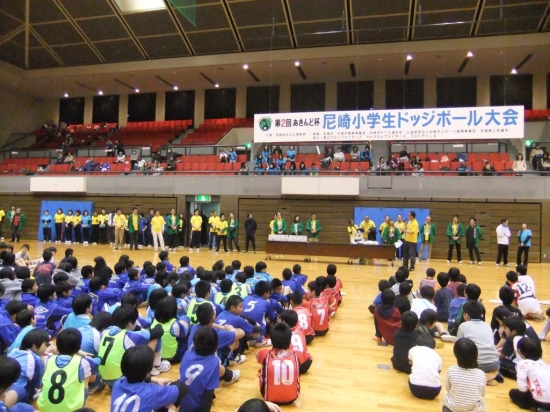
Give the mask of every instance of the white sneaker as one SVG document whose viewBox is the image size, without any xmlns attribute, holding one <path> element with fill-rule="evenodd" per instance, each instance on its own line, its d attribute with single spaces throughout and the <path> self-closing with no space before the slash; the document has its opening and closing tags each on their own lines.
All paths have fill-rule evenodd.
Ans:
<svg viewBox="0 0 550 412">
<path fill-rule="evenodd" d="M 341 296 L 346 296 L 346 292 L 344 291 L 340 291 Z"/>
<path fill-rule="evenodd" d="M 445 334 L 441 335 L 441 340 L 444 342 L 451 342 L 453 343 L 457 341 L 458 339 L 457 337 L 449 334 Z"/>
<path fill-rule="evenodd" d="M 457 263 L 461 264 L 464 262 L 460 261 Z"/>
<path fill-rule="evenodd" d="M 505 264 L 504 267 L 510 267 L 510 265 L 509 264 Z"/>
<path fill-rule="evenodd" d="M 426 259 L 426 262 L 429 263 L 430 261 L 430 259 Z"/>
<path fill-rule="evenodd" d="M 496 267 L 500 267 L 500 263 L 499 265 L 497 262 Z"/>
<path fill-rule="evenodd" d="M 239 379 L 241 372 L 238 370 L 231 370 L 232 372 L 232 378 L 229 382 L 225 382 L 226 385 L 230 385 L 237 381 Z"/>
<path fill-rule="evenodd" d="M 191 248 L 189 248 L 189 252 L 192 252 L 194 250 Z"/>
<path fill-rule="evenodd" d="M 256 348 L 262 348 L 272 346 L 271 340 L 269 339 L 265 339 L 261 342 L 254 341 L 249 345 Z"/>
<path fill-rule="evenodd" d="M 168 371 L 171 369 L 171 365 L 169 361 L 163 360 L 162 360 L 159 366 L 154 366 L 152 372 L 151 370 L 151 375 L 155 376 L 161 373 L 163 373 Z M 153 371 L 157 371 L 156 375 L 153 375 Z"/>
<path fill-rule="evenodd" d="M 446 263 L 450 263 L 452 261 L 448 260 L 447 259 Z"/>
<path fill-rule="evenodd" d="M 417 257 L 414 259 L 418 262 L 420 259 Z"/>
<path fill-rule="evenodd" d="M 155 247 L 154 252 L 157 252 L 158 250 L 158 248 L 156 248 Z"/>
<path fill-rule="evenodd" d="M 478 262 L 478 266 L 482 266 L 482 262 L 480 262 L 482 261 Z"/>
<path fill-rule="evenodd" d="M 196 248 L 196 252 L 200 252 L 200 248 Z"/>
<path fill-rule="evenodd" d="M 538 336 L 540 340 L 541 341 L 545 341 L 546 339 L 546 335 L 545 337 L 542 333 L 538 335 Z"/>
<path fill-rule="evenodd" d="M 474 263 L 474 261 L 470 261 L 470 265 L 473 265 Z"/>
<path fill-rule="evenodd" d="M 230 366 L 232 366 L 244 363 L 246 360 L 246 356 L 242 354 L 238 354 L 240 355 L 235 356 L 235 358 L 230 360 L 229 363 Z"/>
</svg>

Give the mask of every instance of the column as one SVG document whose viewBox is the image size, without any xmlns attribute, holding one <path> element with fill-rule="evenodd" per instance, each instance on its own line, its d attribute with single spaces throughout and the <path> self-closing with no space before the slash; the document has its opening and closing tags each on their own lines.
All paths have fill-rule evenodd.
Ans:
<svg viewBox="0 0 550 412">
<path fill-rule="evenodd" d="M 374 80 L 373 95 L 374 93 L 373 100 L 373 108 L 379 110 L 385 109 L 386 105 L 386 99 L 385 80 Z"/>
<path fill-rule="evenodd" d="M 433 108 L 437 107 L 437 86 L 435 78 L 428 78 L 424 80 L 424 108 Z"/>
<path fill-rule="evenodd" d="M 477 76 L 477 106 L 490 106 L 490 80 L 489 76 Z"/>
<path fill-rule="evenodd" d="M 328 111 L 333 111 L 337 110 L 337 83 L 332 82 L 330 83 L 326 83 L 325 86 L 325 110 Z"/>
<path fill-rule="evenodd" d="M 547 108 L 547 75 L 544 73 L 537 73 L 533 75 L 532 92 L 533 101 L 532 102 L 532 109 L 537 110 L 542 110 Z"/>
<path fill-rule="evenodd" d="M 236 90 L 236 106 L 235 117 L 238 118 L 245 118 L 246 116 L 246 97 L 247 91 L 246 87 L 238 87 Z"/>
<path fill-rule="evenodd" d="M 280 86 L 279 108 L 279 112 L 281 113 L 290 112 L 290 99 L 291 89 L 290 85 L 286 84 Z"/>
<path fill-rule="evenodd" d="M 126 126 L 128 122 L 128 96 L 129 95 L 125 94 L 123 95 L 119 95 L 119 116 L 118 125 L 119 127 L 124 126 Z"/>
<path fill-rule="evenodd" d="M 155 121 L 164 121 L 165 119 L 165 110 L 166 96 L 166 92 L 162 91 L 156 93 L 156 106 Z"/>
<path fill-rule="evenodd" d="M 198 128 L 200 124 L 204 122 L 205 102 L 205 89 L 195 90 L 195 100 L 194 123 L 194 128 Z"/>
<path fill-rule="evenodd" d="M 92 123 L 93 111 L 93 96 L 87 96 L 86 98 L 85 96 L 84 114 L 84 118 L 83 123 L 86 124 L 90 124 Z"/>
</svg>

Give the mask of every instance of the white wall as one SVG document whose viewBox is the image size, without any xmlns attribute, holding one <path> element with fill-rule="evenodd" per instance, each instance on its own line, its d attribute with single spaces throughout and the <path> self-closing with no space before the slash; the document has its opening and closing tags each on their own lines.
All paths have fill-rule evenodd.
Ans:
<svg viewBox="0 0 550 412">
<path fill-rule="evenodd" d="M 0 87 L 0 148 L 7 142 L 12 133 L 28 133 L 38 128 L 49 119 L 58 120 L 58 106 L 59 102 L 57 99 L 45 100 L 37 100 L 31 97 L 25 96 L 18 92 L 15 92 L 9 89 Z"/>
</svg>

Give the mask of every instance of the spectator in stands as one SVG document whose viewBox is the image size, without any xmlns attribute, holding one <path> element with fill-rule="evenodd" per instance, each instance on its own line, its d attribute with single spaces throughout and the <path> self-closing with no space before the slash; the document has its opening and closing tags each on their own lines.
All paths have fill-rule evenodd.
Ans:
<svg viewBox="0 0 550 412">
<path fill-rule="evenodd" d="M 114 148 L 115 152 L 115 153 L 120 154 L 121 151 L 125 156 L 125 150 L 122 143 L 118 140 L 115 140 Z"/>
<path fill-rule="evenodd" d="M 176 159 L 173 155 L 169 155 L 166 164 L 166 170 L 169 171 L 175 171 L 176 169 Z M 220 161 L 222 161 L 221 158 L 220 156 Z"/>
<path fill-rule="evenodd" d="M 156 161 L 152 167 L 151 166 L 152 175 L 162 175 L 162 173 L 164 170 L 164 169 L 161 164 L 162 163 L 157 162 Z"/>
<path fill-rule="evenodd" d="M 402 146 L 402 148 L 399 154 L 399 159 L 403 161 L 409 161 L 411 157 L 410 154 L 407 149 L 407 146 Z"/>
<path fill-rule="evenodd" d="M 109 138 L 106 143 L 105 150 L 107 156 L 110 157 L 114 157 L 113 143 L 112 142 L 110 138 Z"/>
<path fill-rule="evenodd" d="M 342 151 L 340 146 L 339 145 L 336 149 L 336 153 L 335 151 L 334 156 L 333 160 L 339 162 L 344 162 L 345 160 L 345 156 L 343 152 Z"/>
<path fill-rule="evenodd" d="M 364 162 L 366 161 L 370 162 L 371 160 L 371 149 L 370 144 L 367 143 L 365 146 L 364 150 L 361 152 L 360 157 L 360 161 Z"/>
<path fill-rule="evenodd" d="M 229 147 L 229 153 L 228 151 L 229 158 L 229 162 L 234 163 L 237 161 L 237 154 L 235 150 L 231 147 L 230 149 Z"/>
<path fill-rule="evenodd" d="M 537 170 L 541 171 L 542 172 L 546 172 L 550 171 L 550 159 L 549 154 L 550 153 L 546 152 L 538 159 L 538 165 Z"/>
<path fill-rule="evenodd" d="M 350 154 L 350 158 L 352 162 L 359 162 L 361 157 L 361 153 L 359 151 L 358 146 L 354 145 Z"/>
<path fill-rule="evenodd" d="M 248 175 L 249 173 L 249 169 L 246 162 L 242 162 L 244 163 L 241 163 L 241 166 L 238 173 L 240 175 Z"/>
<path fill-rule="evenodd" d="M 378 164 L 376 166 L 376 170 L 380 172 L 385 172 L 388 170 L 388 166 L 386 162 L 384 157 L 380 157 L 379 160 Z"/>
<path fill-rule="evenodd" d="M 131 170 L 135 169 L 135 165 L 138 163 L 139 159 L 139 155 L 138 155 L 136 150 L 133 150 L 131 155 L 130 158 Z"/>
<path fill-rule="evenodd" d="M 125 163 L 126 159 L 124 152 L 120 151 L 118 154 L 117 159 L 115 163 Z"/>
<path fill-rule="evenodd" d="M 65 158 L 64 161 L 65 164 L 74 164 L 75 162 L 72 152 L 68 152 L 68 153 Z"/>
<path fill-rule="evenodd" d="M 219 161 L 223 163 L 229 162 L 229 153 L 226 147 L 225 146 L 219 154 Z"/>
<path fill-rule="evenodd" d="M 495 171 L 495 170 L 491 165 L 489 161 L 486 161 L 483 167 L 482 172 L 484 176 L 493 176 Z"/>
<path fill-rule="evenodd" d="M 264 170 L 262 161 L 261 163 L 256 163 L 254 170 L 254 171 L 256 175 L 263 175 L 265 170 Z"/>
<path fill-rule="evenodd" d="M 64 163 L 64 159 L 63 154 L 61 151 L 58 151 L 56 155 L 56 164 L 62 164 Z"/>
<path fill-rule="evenodd" d="M 410 169 L 412 170 L 416 170 L 416 168 L 420 163 L 420 161 L 415 154 L 411 158 L 410 165 Z"/>
<path fill-rule="evenodd" d="M 268 145 L 265 145 L 261 154 L 262 158 L 262 163 L 268 163 L 268 160 L 270 156 L 272 156 L 271 150 L 270 149 Z"/>
<path fill-rule="evenodd" d="M 305 176 L 308 175 L 308 170 L 304 162 L 301 162 L 299 166 L 300 174 Z"/>
<path fill-rule="evenodd" d="M 534 170 L 538 170 L 538 163 L 539 159 L 543 156 L 544 152 L 542 148 L 541 147 L 540 143 L 536 142 L 535 147 L 531 149 L 530 154 L 530 161 Z"/>
<path fill-rule="evenodd" d="M 283 155 L 283 151 L 281 146 L 279 145 L 272 145 L 272 149 L 271 150 L 273 155 L 277 155 L 279 157 Z"/>
<path fill-rule="evenodd" d="M 163 163 L 166 159 L 162 154 L 160 150 L 158 150 L 153 156 L 153 163 L 156 162 Z"/>
<path fill-rule="evenodd" d="M 516 159 L 513 163 L 512 169 L 515 171 L 517 176 L 521 176 L 522 174 L 517 172 L 522 172 L 526 171 L 527 168 L 526 163 L 523 158 L 523 156 L 521 153 L 517 154 Z"/>
<path fill-rule="evenodd" d="M 289 167 L 288 169 L 288 173 L 286 174 L 292 175 L 296 175 L 297 169 L 295 162 L 291 162 Z"/>
<path fill-rule="evenodd" d="M 263 162 L 263 158 L 261 153 L 258 153 L 255 158 L 255 166 L 262 166 Z"/>
<path fill-rule="evenodd" d="M 458 175 L 461 176 L 468 176 L 469 174 L 470 169 L 469 168 L 464 161 L 465 160 L 460 159 L 459 162 L 459 166 L 457 167 Z"/>
<path fill-rule="evenodd" d="M 423 176 L 424 168 L 423 170 L 422 163 L 417 163 L 411 174 L 413 176 Z"/>
<path fill-rule="evenodd" d="M 286 156 L 289 162 L 290 161 L 295 161 L 296 159 L 296 152 L 294 148 L 295 147 L 291 145 L 287 151 Z"/>
<path fill-rule="evenodd" d="M 272 160 L 269 164 L 268 162 L 267 172 L 268 170 L 268 175 L 277 175 L 278 173 L 278 169 L 275 164 L 274 164 Z"/>
<path fill-rule="evenodd" d="M 317 163 L 312 163 L 311 168 L 309 170 L 311 176 L 317 176 L 319 174 L 319 170 L 316 164 Z"/>
<path fill-rule="evenodd" d="M 95 162 L 93 157 L 86 161 L 84 168 L 84 171 L 89 172 L 95 171 L 97 165 Z"/>
<path fill-rule="evenodd" d="M 321 163 L 321 168 L 325 170 L 329 169 L 331 164 L 334 160 L 334 154 L 332 150 L 332 147 L 328 146 L 326 149 L 324 157 L 320 159 Z"/>
</svg>

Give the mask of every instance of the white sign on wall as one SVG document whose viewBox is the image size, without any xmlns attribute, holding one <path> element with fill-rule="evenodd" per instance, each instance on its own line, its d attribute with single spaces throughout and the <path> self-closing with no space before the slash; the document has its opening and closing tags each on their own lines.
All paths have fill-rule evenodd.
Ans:
<svg viewBox="0 0 550 412">
<path fill-rule="evenodd" d="M 445 108 L 359 111 L 339 111 L 261 114 L 255 114 L 254 142 L 270 143 L 383 140 L 387 141 L 404 140 L 457 140 L 516 139 L 524 137 L 524 106 L 494 106 L 488 107 Z"/>
</svg>

